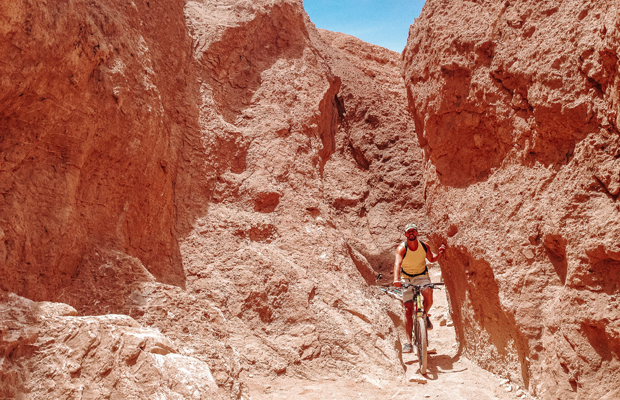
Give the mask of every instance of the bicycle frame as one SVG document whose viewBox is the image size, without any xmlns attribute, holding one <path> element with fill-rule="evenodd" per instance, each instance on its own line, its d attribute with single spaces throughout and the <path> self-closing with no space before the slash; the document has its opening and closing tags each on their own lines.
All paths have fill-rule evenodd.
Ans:
<svg viewBox="0 0 620 400">
<path fill-rule="evenodd" d="M 423 306 L 423 302 L 422 287 L 417 285 L 414 285 L 414 302 L 413 300 L 414 306 L 414 313 L 416 317 L 416 318 L 421 317 L 423 316 L 424 312 Z"/>
<path fill-rule="evenodd" d="M 432 289 L 438 289 L 437 285 L 443 285 L 443 283 L 421 285 L 402 284 L 403 288 L 412 287 L 414 299 L 413 300 L 414 311 L 413 316 L 414 345 L 417 350 L 420 367 L 420 373 L 425 375 L 428 361 L 427 348 L 428 344 L 426 320 L 425 311 L 423 307 L 423 298 L 422 291 L 428 287 Z"/>
<path fill-rule="evenodd" d="M 433 283 L 429 284 L 423 285 L 418 285 L 402 284 L 402 287 L 405 289 L 412 286 L 413 294 L 414 315 L 416 318 L 424 316 L 423 297 L 422 293 L 424 288 L 430 287 L 433 289 L 439 289 L 434 285 L 443 285 L 443 283 Z"/>
</svg>

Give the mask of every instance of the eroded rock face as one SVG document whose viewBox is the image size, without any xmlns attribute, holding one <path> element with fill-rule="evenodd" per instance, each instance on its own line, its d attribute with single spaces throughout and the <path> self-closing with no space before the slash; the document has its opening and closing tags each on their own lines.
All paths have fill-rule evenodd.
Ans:
<svg viewBox="0 0 620 400">
<path fill-rule="evenodd" d="M 422 179 L 413 154 L 408 158 L 412 173 L 397 159 L 382 156 L 403 147 L 416 147 L 404 109 L 405 89 L 398 77 L 398 55 L 383 49 L 376 51 L 378 61 L 364 54 L 348 57 L 324 38 L 364 49 L 362 41 L 317 31 L 304 14 L 300 2 L 189 2 L 184 10 L 195 45 L 194 59 L 201 65 L 200 125 L 181 168 L 186 174 L 178 185 L 179 233 L 189 293 L 208 304 L 221 321 L 212 325 L 213 335 L 228 345 L 230 355 L 238 354 L 239 370 L 226 365 L 219 352 L 191 342 L 192 351 L 207 353 L 212 363 L 222 366 L 214 372 L 219 385 L 230 385 L 245 372 L 313 376 L 364 374 L 389 378 L 402 373 L 396 329 L 376 291 L 367 287 L 391 256 L 403 221 L 394 218 L 390 224 L 391 207 L 387 202 L 399 197 L 407 204 L 421 204 L 419 188 L 404 182 Z M 389 184 L 378 183 L 386 168 L 402 171 L 390 178 L 392 183 L 413 188 L 412 192 L 393 194 Z M 158 320 L 147 311 L 144 317 L 183 338 L 195 331 L 183 332 L 172 320 Z M 386 110 L 391 106 L 400 111 L 400 119 L 392 120 Z M 362 67 L 375 71 L 376 79 L 362 71 Z M 383 64 L 390 68 L 380 73 Z"/>
<path fill-rule="evenodd" d="M 406 100 L 406 94 L 403 82 L 397 76 L 400 70 L 400 61 L 396 53 L 367 43 L 348 35 L 320 30 L 321 37 L 336 51 L 325 50 L 331 70 L 342 79 L 342 86 L 338 96 L 340 119 L 336 142 L 339 150 L 333 154 L 325 168 L 324 181 L 327 200 L 332 207 L 338 230 L 348 236 L 356 248 L 371 262 L 373 266 L 391 279 L 394 257 L 395 244 L 403 239 L 402 229 L 407 222 L 416 221 L 425 235 L 431 231 L 424 214 L 423 171 L 423 154 L 416 138 L 413 124 L 406 108 L 397 105 Z M 357 164 L 356 168 L 351 168 L 352 161 Z"/>
<path fill-rule="evenodd" d="M 2 360 L 0 371 L 0 395 L 4 398 L 27 398 L 31 399 L 84 397 L 91 398 L 129 398 L 140 399 L 167 398 L 200 399 L 225 398 L 217 386 L 207 363 L 194 358 L 179 355 L 175 344 L 156 330 L 143 328 L 129 316 L 112 314 L 95 317 L 77 317 L 75 309 L 63 303 L 35 302 L 3 291 L 0 295 L 0 353 Z"/>
<path fill-rule="evenodd" d="M 428 160 L 426 171 L 427 208 L 432 222 L 439 230 L 433 239 L 448 243 L 449 249 L 442 266 L 450 291 L 456 326 L 465 354 L 489 369 L 522 381 L 532 392 L 546 399 L 618 397 L 620 316 L 618 297 L 620 290 L 619 258 L 620 209 L 618 198 L 620 175 L 620 141 L 618 135 L 618 75 L 619 12 L 617 3 L 534 1 L 428 1 L 412 28 L 404 56 L 404 77 L 418 136 Z"/>
<path fill-rule="evenodd" d="M 24 384 L 36 361 L 43 374 L 64 360 L 70 367 L 46 386 L 62 397 L 93 381 L 93 389 L 112 396 L 121 376 L 135 377 L 139 384 L 123 386 L 118 395 L 155 396 L 169 378 L 160 370 L 188 370 L 187 382 L 199 382 L 209 371 L 218 387 L 239 399 L 245 395 L 243 381 L 245 374 L 292 374 L 305 377 L 348 376 L 396 377 L 403 372 L 397 331 L 399 310 L 370 284 L 391 269 L 394 248 L 402 235 L 400 228 L 413 219 L 424 227 L 421 154 L 406 107 L 406 92 L 400 76 L 399 54 L 338 34 L 316 30 L 303 11 L 301 1 L 206 1 L 150 2 L 52 2 L 44 6 L 25 2 L 2 5 L 2 52 L 11 62 L 2 65 L 4 102 L 0 111 L 2 130 L 2 205 L 0 213 L 1 288 L 35 300 L 61 301 L 77 309 L 78 316 L 26 323 L 38 333 L 25 337 L 28 353 L 8 351 L 2 368 L 14 391 L 36 390 Z M 135 324 L 159 329 L 169 341 L 166 355 L 133 338 L 146 335 Z M 166 383 L 166 396 L 188 398 L 216 393 L 211 385 L 179 387 Z M 87 343 L 94 334 L 101 363 L 91 363 Z M 131 357 L 118 356 L 121 343 L 130 343 Z M 123 325 L 110 320 L 109 314 L 124 314 Z M 76 334 L 80 343 L 59 344 Z"/>
<path fill-rule="evenodd" d="M 188 102 L 191 44 L 182 13 L 182 2 L 168 2 L 164 5 L 110 1 L 93 4 L 87 1 L 46 3 L 19 1 L 0 5 L 0 52 L 5 62 L 1 65 L 0 146 L 0 271 L 2 288 L 36 300 L 51 299 L 72 280 L 85 256 L 96 253 L 98 249 L 114 249 L 141 259 L 148 270 L 162 282 L 183 285 L 184 279 L 178 245 L 175 238 L 174 185 L 182 139 L 181 128 L 197 116 L 196 105 Z M 167 27 L 165 34 L 159 28 L 165 20 Z"/>
</svg>

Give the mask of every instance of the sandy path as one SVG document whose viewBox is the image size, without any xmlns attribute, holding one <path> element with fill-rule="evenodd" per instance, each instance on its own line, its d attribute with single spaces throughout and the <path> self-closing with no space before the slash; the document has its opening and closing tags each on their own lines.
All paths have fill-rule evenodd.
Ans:
<svg viewBox="0 0 620 400">
<path fill-rule="evenodd" d="M 445 291 L 435 291 L 435 303 L 432 311 L 434 328 L 429 334 L 429 348 L 435 348 L 438 353 L 429 355 L 429 363 L 427 374 L 423 376 L 419 372 L 417 355 L 413 353 L 403 353 L 403 362 L 406 369 L 405 377 L 395 377 L 395 381 L 378 381 L 362 377 L 356 380 L 335 379 L 331 380 L 309 380 L 287 377 L 272 378 L 259 377 L 247 379 L 251 400 L 294 400 L 301 399 L 308 400 L 397 399 L 421 400 L 426 399 L 471 400 L 504 400 L 531 399 L 532 397 L 519 391 L 514 384 L 508 392 L 509 383 L 504 383 L 502 378 L 480 368 L 464 357 L 457 354 L 457 346 L 454 328 L 439 324 L 443 316 L 449 317 L 447 302 Z M 431 269 L 432 281 L 439 281 L 439 272 Z"/>
</svg>

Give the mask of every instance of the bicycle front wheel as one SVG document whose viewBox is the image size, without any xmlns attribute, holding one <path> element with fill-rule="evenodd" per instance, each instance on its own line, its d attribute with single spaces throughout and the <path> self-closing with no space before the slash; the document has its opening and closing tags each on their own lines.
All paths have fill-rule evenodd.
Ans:
<svg viewBox="0 0 620 400">
<path fill-rule="evenodd" d="M 427 344 L 428 346 L 427 333 L 425 320 L 422 316 L 422 318 L 416 318 L 416 324 L 415 328 L 416 334 L 416 343 L 421 375 L 426 373 L 428 357 L 427 352 Z"/>
</svg>

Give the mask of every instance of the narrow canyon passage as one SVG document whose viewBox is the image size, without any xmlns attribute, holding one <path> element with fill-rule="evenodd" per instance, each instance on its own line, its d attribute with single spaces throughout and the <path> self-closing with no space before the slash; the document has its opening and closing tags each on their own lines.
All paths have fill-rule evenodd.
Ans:
<svg viewBox="0 0 620 400">
<path fill-rule="evenodd" d="M 584 400 L 612 400 L 620 397 L 620 117 L 619 86 L 620 6 L 615 2 L 539 0 L 428 0 L 411 29 L 402 55 L 341 33 L 317 29 L 304 11 L 302 0 L 39 1 L 15 0 L 0 4 L 0 9 L 0 173 L 0 399 L 104 399 L 421 398 Z M 432 252 L 447 244 L 446 254 L 432 270 L 436 280 L 441 269 L 449 297 L 438 299 L 430 371 L 424 384 L 411 354 L 402 355 L 402 305 L 378 289 L 391 283 L 395 251 L 409 222 L 415 222 Z M 441 327 L 440 314 L 455 325 Z"/>
</svg>

